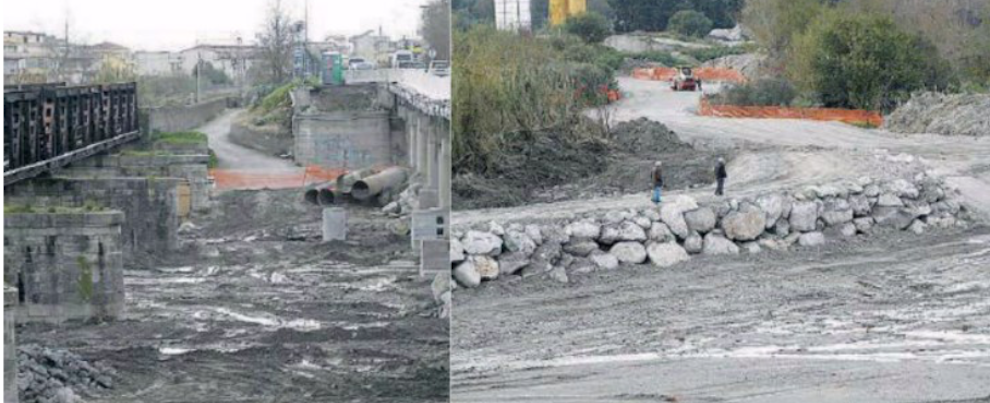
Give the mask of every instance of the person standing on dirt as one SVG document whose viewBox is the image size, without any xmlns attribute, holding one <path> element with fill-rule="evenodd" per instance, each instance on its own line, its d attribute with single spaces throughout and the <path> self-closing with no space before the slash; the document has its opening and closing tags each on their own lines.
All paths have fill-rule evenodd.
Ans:
<svg viewBox="0 0 990 403">
<path fill-rule="evenodd" d="M 661 161 L 656 161 L 652 170 L 651 175 L 653 185 L 652 202 L 659 204 L 661 201 L 661 190 L 663 186 L 662 164 Z"/>
<path fill-rule="evenodd" d="M 727 177 L 727 173 L 725 165 L 725 161 L 723 157 L 719 157 L 715 169 L 715 174 L 717 185 L 715 195 L 720 196 L 724 195 L 724 182 Z"/>
</svg>

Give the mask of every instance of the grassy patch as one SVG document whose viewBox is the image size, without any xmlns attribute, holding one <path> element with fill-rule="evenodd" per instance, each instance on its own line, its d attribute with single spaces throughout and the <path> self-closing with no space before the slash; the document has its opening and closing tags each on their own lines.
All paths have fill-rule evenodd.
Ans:
<svg viewBox="0 0 990 403">
<path fill-rule="evenodd" d="M 208 140 L 206 135 L 204 133 L 192 131 L 188 131 L 184 132 L 170 132 L 158 133 L 154 135 L 153 140 L 154 142 L 159 143 L 179 145 L 184 144 L 206 144 Z"/>
<path fill-rule="evenodd" d="M 209 154 L 208 169 L 213 169 L 218 167 L 219 161 L 217 156 L 214 150 L 210 149 Z"/>
<path fill-rule="evenodd" d="M 658 63 L 668 67 L 673 67 L 686 64 L 684 60 L 674 55 L 670 52 L 660 51 L 645 51 L 647 52 L 633 53 L 627 53 L 625 56 L 630 59 L 641 60 Z"/>
<path fill-rule="evenodd" d="M 738 55 L 746 53 L 750 50 L 748 46 L 714 46 L 716 47 L 704 48 L 684 48 L 681 52 L 694 58 L 700 63 L 702 63 L 729 55 Z"/>
<path fill-rule="evenodd" d="M 35 213 L 34 207 L 27 205 L 19 205 L 8 203 L 4 203 L 4 214 L 28 214 Z"/>
<path fill-rule="evenodd" d="M 92 299 L 94 287 L 92 270 L 89 263 L 83 256 L 77 257 L 77 261 L 80 271 L 80 277 L 78 283 L 80 295 L 84 301 L 88 302 Z"/>
<path fill-rule="evenodd" d="M 34 206 L 6 203 L 4 205 L 4 214 L 75 214 L 89 212 L 100 212 L 105 210 L 105 207 L 92 200 L 88 200 L 83 205 L 78 207 L 56 206 Z"/>
</svg>

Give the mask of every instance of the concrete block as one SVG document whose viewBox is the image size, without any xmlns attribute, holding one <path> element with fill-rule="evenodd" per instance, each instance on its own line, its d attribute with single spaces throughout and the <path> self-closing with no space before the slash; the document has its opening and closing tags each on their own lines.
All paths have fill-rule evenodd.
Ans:
<svg viewBox="0 0 990 403">
<path fill-rule="evenodd" d="M 428 275 L 432 276 L 439 272 L 445 272 L 450 270 L 450 244 L 448 240 L 444 239 L 438 239 L 434 240 L 422 240 L 420 254 L 420 267 L 419 272 L 420 276 Z"/>
<path fill-rule="evenodd" d="M 439 193 L 437 189 L 431 188 L 424 188 L 419 191 L 418 195 L 419 199 L 419 204 L 420 208 L 425 209 L 432 209 L 440 207 L 439 202 Z"/>
<path fill-rule="evenodd" d="M 347 228 L 346 210 L 343 208 L 335 207 L 323 208 L 323 218 L 322 227 L 323 241 L 327 242 L 335 240 L 346 240 Z"/>
<path fill-rule="evenodd" d="M 449 239 L 449 232 L 450 214 L 449 209 L 436 208 L 413 211 L 412 216 L 411 234 L 412 248 L 419 251 L 422 240 L 434 240 Z"/>
<path fill-rule="evenodd" d="M 4 375 L 4 403 L 18 403 L 18 389 L 16 380 L 17 374 L 17 352 L 15 332 L 15 315 L 14 310 L 17 304 L 18 298 L 18 294 L 16 288 L 4 286 L 4 336 L 3 340 L 4 348 L 4 365 L 3 369 Z"/>
</svg>

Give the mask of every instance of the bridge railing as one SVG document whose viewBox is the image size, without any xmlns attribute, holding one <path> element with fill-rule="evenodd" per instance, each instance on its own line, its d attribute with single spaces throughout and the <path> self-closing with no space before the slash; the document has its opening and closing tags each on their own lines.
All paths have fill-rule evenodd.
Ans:
<svg viewBox="0 0 990 403">
<path fill-rule="evenodd" d="M 139 133 L 136 83 L 122 83 L 84 86 L 67 86 L 60 84 L 4 87 L 4 184 L 7 185 L 60 167 L 108 148 L 136 139 Z"/>
</svg>

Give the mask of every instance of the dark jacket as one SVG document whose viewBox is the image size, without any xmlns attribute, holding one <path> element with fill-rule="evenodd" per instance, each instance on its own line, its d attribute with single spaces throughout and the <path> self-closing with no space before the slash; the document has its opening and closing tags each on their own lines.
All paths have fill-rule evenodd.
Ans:
<svg viewBox="0 0 990 403">
<path fill-rule="evenodd" d="M 663 187 L 664 181 L 663 182 L 662 168 L 655 166 L 652 171 L 651 176 L 654 187 Z"/>
<path fill-rule="evenodd" d="M 724 163 L 717 163 L 715 170 L 715 173 L 716 179 L 726 179 L 727 177 L 727 172 Z"/>
</svg>

